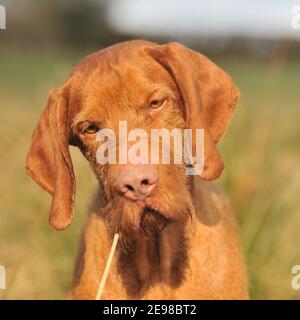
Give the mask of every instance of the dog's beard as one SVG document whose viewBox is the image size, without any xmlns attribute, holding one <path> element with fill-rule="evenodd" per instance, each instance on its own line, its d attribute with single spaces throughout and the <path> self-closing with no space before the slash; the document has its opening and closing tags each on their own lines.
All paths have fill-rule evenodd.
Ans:
<svg viewBox="0 0 300 320">
<path fill-rule="evenodd" d="M 164 230 L 164 229 L 168 223 L 172 222 L 166 218 L 162 213 L 154 209 L 147 207 L 144 208 L 142 215 L 140 225 L 140 227 L 143 233 L 153 238 L 157 238 L 160 232 Z"/>
<path fill-rule="evenodd" d="M 161 232 L 171 223 L 185 223 L 191 216 L 193 209 L 192 202 L 190 196 L 182 197 L 180 201 L 171 199 L 166 196 L 165 198 L 160 197 L 159 201 L 151 200 L 148 204 L 144 205 L 127 200 L 121 197 L 116 201 L 109 202 L 109 207 L 107 207 L 107 216 L 109 225 L 113 233 L 119 233 L 119 246 L 125 251 L 130 251 L 134 248 L 140 236 L 142 236 L 154 239 L 158 239 Z"/>
</svg>

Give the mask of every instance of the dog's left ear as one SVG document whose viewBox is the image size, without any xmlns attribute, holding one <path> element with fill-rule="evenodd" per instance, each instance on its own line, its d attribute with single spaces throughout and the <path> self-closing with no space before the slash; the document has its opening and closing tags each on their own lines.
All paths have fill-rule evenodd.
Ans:
<svg viewBox="0 0 300 320">
<path fill-rule="evenodd" d="M 217 178 L 221 173 L 224 167 L 222 159 L 217 149 L 216 145 L 220 139 L 224 134 L 239 99 L 239 92 L 228 75 L 205 56 L 200 54 L 177 43 L 171 43 L 166 45 L 158 45 L 146 49 L 148 53 L 166 69 L 172 76 L 179 90 L 184 107 L 187 128 L 194 129 L 192 130 L 204 128 L 204 167 L 199 176 L 206 180 L 212 180 Z M 193 153 L 195 153 L 195 140 L 193 137 Z"/>
<path fill-rule="evenodd" d="M 75 181 L 72 163 L 69 150 L 68 107 L 68 96 L 64 88 L 58 88 L 53 91 L 48 98 L 48 102 L 41 116 L 32 138 L 32 143 L 27 157 L 26 168 L 29 175 L 45 190 L 50 193 L 53 197 L 49 220 L 51 226 L 57 230 L 65 229 L 70 223 L 73 218 L 75 190 Z"/>
</svg>

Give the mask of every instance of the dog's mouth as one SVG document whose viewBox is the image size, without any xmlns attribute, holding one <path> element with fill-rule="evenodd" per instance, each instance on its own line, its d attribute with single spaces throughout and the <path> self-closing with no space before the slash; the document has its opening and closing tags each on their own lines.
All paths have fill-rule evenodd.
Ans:
<svg viewBox="0 0 300 320">
<path fill-rule="evenodd" d="M 163 211 L 158 210 L 158 206 L 145 206 L 140 207 L 135 207 L 135 210 L 125 210 L 126 214 L 116 226 L 115 232 L 121 233 L 120 234 L 119 246 L 125 251 L 131 251 L 136 244 L 140 235 L 144 235 L 148 239 L 158 240 L 161 232 L 172 222 Z"/>
<path fill-rule="evenodd" d="M 137 224 L 136 225 L 136 230 L 138 230 L 149 236 L 156 237 L 165 229 L 168 224 L 179 222 L 184 222 L 190 215 L 191 210 L 188 202 L 183 203 L 179 206 L 171 206 L 165 201 L 161 201 L 154 197 L 149 197 L 141 201 L 135 202 L 136 206 L 136 214 L 139 218 L 135 220 Z"/>
<path fill-rule="evenodd" d="M 192 203 L 188 194 L 183 194 L 180 201 L 175 202 L 176 197 L 171 193 L 162 192 L 157 196 L 148 197 L 142 201 L 133 201 L 122 198 L 122 206 L 117 206 L 117 202 L 109 202 L 113 207 L 111 211 L 116 214 L 110 216 L 109 221 L 114 231 L 120 233 L 120 238 L 119 242 L 122 248 L 126 251 L 132 249 L 137 242 L 140 236 L 143 235 L 150 239 L 159 240 L 161 233 L 166 230 L 168 226 L 174 223 L 185 224 L 188 219 L 191 215 L 193 211 Z"/>
<path fill-rule="evenodd" d="M 140 227 L 143 233 L 152 237 L 158 237 L 158 236 L 165 228 L 171 221 L 167 218 L 159 211 L 155 208 L 149 207 L 146 206 L 143 210 L 141 218 Z"/>
</svg>

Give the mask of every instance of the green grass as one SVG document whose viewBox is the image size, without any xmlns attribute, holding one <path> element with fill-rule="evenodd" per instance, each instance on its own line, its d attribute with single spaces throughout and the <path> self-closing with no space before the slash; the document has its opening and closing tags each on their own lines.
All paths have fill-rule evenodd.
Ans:
<svg viewBox="0 0 300 320">
<path fill-rule="evenodd" d="M 241 102 L 227 134 L 220 145 L 226 167 L 222 176 L 217 183 L 230 199 L 239 221 L 241 238 L 249 271 L 252 298 L 261 299 L 279 298 L 283 299 L 300 297 L 300 293 L 291 289 L 291 269 L 294 264 L 300 264 L 300 203 L 298 194 L 300 189 L 300 145 L 298 139 L 300 135 L 300 99 L 298 95 L 300 67 L 300 61 L 279 60 L 261 61 L 243 58 L 237 59 L 214 59 L 229 72 L 240 89 L 242 94 Z M 87 163 L 75 148 L 72 152 L 77 180 L 77 195 L 76 216 L 70 228 L 63 232 L 55 232 L 48 225 L 48 212 L 51 198 L 26 176 L 24 168 L 25 159 L 29 146 L 32 132 L 50 90 L 57 85 L 61 84 L 73 66 L 85 53 L 41 49 L 37 50 L 13 49 L 0 52 L 1 139 L 0 220 L 0 264 L 5 266 L 7 271 L 7 290 L 0 290 L 0 298 L 33 299 L 63 299 L 67 296 L 71 283 L 71 275 L 80 233 L 89 199 L 96 183 Z"/>
</svg>

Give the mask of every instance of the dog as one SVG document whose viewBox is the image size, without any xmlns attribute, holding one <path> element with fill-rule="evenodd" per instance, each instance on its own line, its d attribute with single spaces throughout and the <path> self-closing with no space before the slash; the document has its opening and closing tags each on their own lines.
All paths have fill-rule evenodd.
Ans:
<svg viewBox="0 0 300 320">
<path fill-rule="evenodd" d="M 70 145 L 78 147 L 89 162 L 99 182 L 99 188 L 92 203 L 83 232 L 73 278 L 72 299 L 95 299 L 98 287 L 110 250 L 114 234 L 118 233 L 120 237 L 118 246 L 103 293 L 103 299 L 248 299 L 248 283 L 245 265 L 239 242 L 236 224 L 228 202 L 210 182 L 218 178 L 224 167 L 217 145 L 224 134 L 239 99 L 239 92 L 228 75 L 205 56 L 177 43 L 161 45 L 143 40 L 134 40 L 116 44 L 86 57 L 76 67 L 62 86 L 52 91 L 33 135 L 26 166 L 28 174 L 53 197 L 49 221 L 54 230 L 62 230 L 68 227 L 73 217 L 75 196 L 75 178 L 69 150 Z M 99 145 L 97 135 L 104 127 L 117 132 L 120 121 L 126 121 L 128 129 L 141 128 L 148 133 L 152 128 L 204 129 L 204 164 L 196 175 L 186 175 L 187 163 L 158 164 L 128 163 L 100 164 L 96 156 Z M 193 141 L 192 150 L 196 148 Z"/>
</svg>

